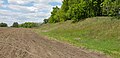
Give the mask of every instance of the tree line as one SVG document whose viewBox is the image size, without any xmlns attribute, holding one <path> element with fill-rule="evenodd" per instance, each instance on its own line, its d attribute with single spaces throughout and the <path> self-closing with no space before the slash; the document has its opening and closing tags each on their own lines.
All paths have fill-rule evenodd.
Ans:
<svg viewBox="0 0 120 58">
<path fill-rule="evenodd" d="M 30 28 L 37 27 L 41 24 L 40 23 L 28 22 L 26 22 L 22 24 L 18 24 L 18 22 L 14 22 L 12 26 L 9 27 L 21 28 Z M 9 26 L 5 23 L 0 23 L 0 27 L 7 27 Z"/>
<path fill-rule="evenodd" d="M 9 26 L 5 23 L 0 23 L 0 27 L 7 27 Z"/>
<path fill-rule="evenodd" d="M 62 4 L 61 8 L 58 8 L 57 6 L 53 8 L 53 11 L 51 12 L 51 16 L 47 19 L 44 20 L 44 23 L 50 23 L 63 22 L 67 20 L 73 20 L 73 22 L 76 22 L 83 19 L 91 17 L 102 16 L 120 16 L 120 0 L 64 0 Z"/>
</svg>

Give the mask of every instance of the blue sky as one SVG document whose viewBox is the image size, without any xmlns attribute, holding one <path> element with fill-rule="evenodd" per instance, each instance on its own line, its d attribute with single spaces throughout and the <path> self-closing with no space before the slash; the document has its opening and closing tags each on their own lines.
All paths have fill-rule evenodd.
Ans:
<svg viewBox="0 0 120 58">
<path fill-rule="evenodd" d="M 18 22 L 20 24 L 26 22 L 43 22 L 43 19 L 47 18 L 52 14 L 50 14 L 52 10 L 52 8 L 56 6 L 61 7 L 62 1 L 63 0 L 0 0 L 0 22 L 4 22 L 8 24 L 8 25 L 12 25 L 13 22 Z"/>
</svg>

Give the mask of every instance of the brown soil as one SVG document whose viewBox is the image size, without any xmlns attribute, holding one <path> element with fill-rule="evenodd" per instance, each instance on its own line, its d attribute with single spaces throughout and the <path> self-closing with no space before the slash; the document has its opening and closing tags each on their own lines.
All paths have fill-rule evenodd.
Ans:
<svg viewBox="0 0 120 58">
<path fill-rule="evenodd" d="M 84 49 L 78 48 L 67 44 L 52 40 L 50 40 L 46 38 L 40 36 L 33 32 L 31 31 L 33 30 L 20 28 L 19 29 L 17 28 L 0 28 L 0 58 L 109 58 L 109 57 L 103 54 L 96 53 L 94 52 L 90 52 Z"/>
</svg>

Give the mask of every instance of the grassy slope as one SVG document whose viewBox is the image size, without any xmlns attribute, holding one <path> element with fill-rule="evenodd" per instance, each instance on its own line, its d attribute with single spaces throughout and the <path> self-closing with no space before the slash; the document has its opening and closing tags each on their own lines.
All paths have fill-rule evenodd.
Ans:
<svg viewBox="0 0 120 58">
<path fill-rule="evenodd" d="M 37 30 L 37 32 L 38 30 L 40 34 L 43 35 L 53 38 L 58 40 L 67 42 L 80 47 L 83 47 L 94 50 L 101 51 L 112 56 L 114 57 L 112 58 L 116 58 L 120 57 L 120 20 L 115 19 L 111 20 L 111 18 L 105 17 L 97 17 L 93 18 L 89 18 L 83 21 L 81 21 L 77 23 L 71 23 L 71 21 L 64 22 L 52 24 L 47 24 L 40 26 L 42 27 Z"/>
</svg>

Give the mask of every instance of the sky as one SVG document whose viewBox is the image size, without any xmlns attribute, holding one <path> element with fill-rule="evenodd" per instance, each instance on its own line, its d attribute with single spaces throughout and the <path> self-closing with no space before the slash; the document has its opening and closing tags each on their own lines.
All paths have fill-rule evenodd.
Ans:
<svg viewBox="0 0 120 58">
<path fill-rule="evenodd" d="M 8 24 L 9 26 L 13 24 L 13 22 L 18 22 L 20 24 L 26 22 L 43 22 L 44 19 L 49 18 L 51 14 L 52 8 L 56 6 L 61 7 L 62 3 L 62 0 L 0 0 L 0 23 L 3 22 Z"/>
</svg>

